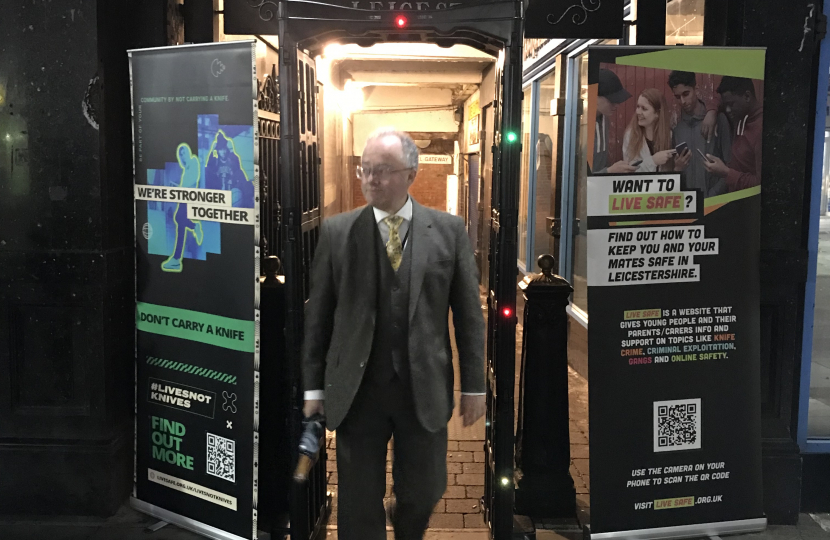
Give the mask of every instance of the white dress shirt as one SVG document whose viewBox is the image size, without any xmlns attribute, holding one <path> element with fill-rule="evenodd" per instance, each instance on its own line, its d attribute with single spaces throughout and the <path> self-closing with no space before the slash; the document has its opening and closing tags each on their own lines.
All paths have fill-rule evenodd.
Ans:
<svg viewBox="0 0 830 540">
<path fill-rule="evenodd" d="M 399 237 L 401 238 L 404 249 L 408 240 L 408 234 L 413 212 L 413 206 L 411 197 L 408 197 L 406 202 L 403 206 L 395 215 L 399 216 L 404 219 L 398 229 Z M 383 220 L 390 215 L 389 213 L 374 207 L 373 208 L 374 214 L 383 243 L 386 244 L 389 238 L 389 225 Z M 325 395 L 324 390 L 309 390 L 304 392 L 304 400 L 325 400 Z M 462 393 L 465 395 L 485 395 L 483 394 L 472 394 Z"/>
</svg>

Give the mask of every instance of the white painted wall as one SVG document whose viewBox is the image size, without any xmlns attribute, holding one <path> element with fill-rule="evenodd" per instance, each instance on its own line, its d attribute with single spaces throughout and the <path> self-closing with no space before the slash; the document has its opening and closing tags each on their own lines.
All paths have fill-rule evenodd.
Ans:
<svg viewBox="0 0 830 540">
<path fill-rule="evenodd" d="M 454 175 L 447 175 L 447 212 L 454 215 L 458 215 L 458 206 L 459 184 L 459 179 L 457 175 L 453 174 Z"/>
<path fill-rule="evenodd" d="M 438 88 L 387 86 L 369 86 L 364 89 L 364 109 L 383 108 L 426 107 L 451 106 L 452 92 L 447 88 Z"/>
<path fill-rule="evenodd" d="M 353 155 L 361 155 L 368 136 L 375 130 L 382 127 L 392 126 L 400 130 L 411 132 L 458 132 L 459 126 L 455 119 L 453 110 L 432 111 L 406 112 L 401 113 L 393 112 L 371 112 L 365 111 L 354 114 L 354 138 Z"/>
<path fill-rule="evenodd" d="M 321 107 L 321 116 L 320 121 L 323 129 L 320 135 L 322 141 L 323 179 L 323 209 L 324 217 L 329 217 L 351 207 L 351 187 L 350 158 L 352 146 L 352 113 L 353 95 L 351 90 L 337 88 L 342 86 L 340 71 L 328 60 L 317 58 L 317 78 L 323 87 L 320 95 Z"/>
</svg>

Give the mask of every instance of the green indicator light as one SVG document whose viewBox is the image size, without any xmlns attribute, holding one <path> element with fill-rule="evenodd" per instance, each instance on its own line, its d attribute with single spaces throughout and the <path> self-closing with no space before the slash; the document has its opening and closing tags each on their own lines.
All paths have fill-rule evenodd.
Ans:
<svg viewBox="0 0 830 540">
<path fill-rule="evenodd" d="M 517 139 L 517 135 L 513 132 L 509 132 L 506 134 L 506 138 L 508 142 L 515 142 Z"/>
</svg>

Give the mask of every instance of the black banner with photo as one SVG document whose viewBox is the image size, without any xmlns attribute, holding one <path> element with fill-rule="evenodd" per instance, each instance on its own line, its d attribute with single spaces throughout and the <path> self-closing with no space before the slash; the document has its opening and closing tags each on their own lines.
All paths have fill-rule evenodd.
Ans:
<svg viewBox="0 0 830 540">
<path fill-rule="evenodd" d="M 588 87 L 588 180 L 587 184 L 591 521 L 591 538 L 674 538 L 757 531 L 766 527 L 762 504 L 760 390 L 760 212 L 764 50 L 691 47 L 593 47 L 589 49 Z"/>
<path fill-rule="evenodd" d="M 257 538 L 259 328 L 259 192 L 256 162 L 257 150 L 255 52 L 253 41 L 130 51 L 133 106 L 136 286 L 136 422 L 134 507 L 198 532 L 229 539 Z"/>
</svg>

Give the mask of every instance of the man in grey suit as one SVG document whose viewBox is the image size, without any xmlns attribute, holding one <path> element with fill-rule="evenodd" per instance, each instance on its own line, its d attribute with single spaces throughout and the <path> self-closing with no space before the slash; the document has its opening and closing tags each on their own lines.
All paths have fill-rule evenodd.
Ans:
<svg viewBox="0 0 830 540">
<path fill-rule="evenodd" d="M 452 308 L 462 391 L 460 409 L 465 426 L 471 425 L 485 413 L 484 341 L 485 331 L 479 294 L 477 268 L 463 221 L 457 217 L 421 206 L 407 194 L 418 169 L 418 148 L 407 134 L 386 127 L 372 134 L 367 141 L 358 173 L 368 206 L 324 220 L 312 268 L 310 297 L 307 305 L 303 355 L 304 415 L 325 414 L 328 429 L 336 430 L 338 481 L 338 537 L 342 540 L 384 540 L 387 512 L 395 530 L 396 539 L 422 539 L 433 510 L 447 488 L 447 425 L 453 414 L 454 377 L 448 318 Z M 387 444 L 394 435 L 393 474 L 395 502 L 384 512 Z"/>
</svg>

